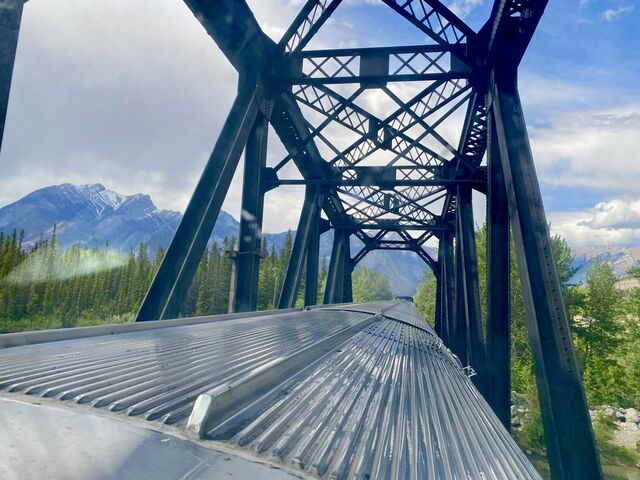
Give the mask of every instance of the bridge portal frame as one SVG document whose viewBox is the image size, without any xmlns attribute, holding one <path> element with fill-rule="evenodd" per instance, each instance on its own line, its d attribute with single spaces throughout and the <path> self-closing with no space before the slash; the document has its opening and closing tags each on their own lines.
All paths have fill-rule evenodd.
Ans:
<svg viewBox="0 0 640 480">
<path fill-rule="evenodd" d="M 304 51 L 306 45 L 339 5 L 341 0 L 308 0 L 278 45 L 263 33 L 244 0 L 183 0 L 239 73 L 238 94 L 171 244 L 138 313 L 137 322 L 179 317 L 181 304 L 209 238 L 243 151 L 245 158 L 240 235 L 234 302 L 234 311 L 253 311 L 256 303 L 264 196 L 269 189 L 286 184 L 306 184 L 304 206 L 278 307 L 294 307 L 303 271 L 306 276 L 305 305 L 315 304 L 318 294 L 318 254 L 320 233 L 334 228 L 333 246 L 324 303 L 351 302 L 351 270 L 369 252 L 376 249 L 400 249 L 414 251 L 433 271 L 437 282 L 436 331 L 465 364 L 473 364 L 479 373 L 477 385 L 507 429 L 510 425 L 510 251 L 508 247 L 512 233 L 526 308 L 528 329 L 552 475 L 557 479 L 598 478 L 602 475 L 560 285 L 554 265 L 549 234 L 517 86 L 517 68 L 546 7 L 547 0 L 496 0 L 489 20 L 477 34 L 437 0 L 381 0 L 431 38 L 435 45 L 370 49 Z M 434 84 L 425 94 L 433 93 L 442 82 L 464 79 L 470 84 L 446 101 L 459 101 L 459 95 L 468 93 L 468 108 L 458 148 L 451 146 L 406 103 L 400 109 L 448 148 L 455 160 L 447 161 L 404 133 L 407 127 L 373 117 L 349 99 L 333 95 L 327 85 L 357 82 L 364 88 L 384 88 L 389 81 L 433 80 Z M 437 162 L 395 169 L 395 178 L 384 171 L 356 171 L 355 178 L 341 179 L 336 163 L 324 160 L 315 143 L 321 133 L 310 129 L 290 88 L 295 84 L 333 98 L 326 122 L 359 119 L 355 127 L 364 137 L 352 146 L 357 150 L 368 142 L 391 150 L 395 139 L 402 143 L 398 156 L 412 152 L 432 157 Z M 382 220 L 382 214 L 349 208 L 366 218 L 356 222 L 336 193 L 340 187 L 357 186 L 387 188 L 401 186 L 433 187 L 444 194 L 444 212 L 438 217 L 414 198 L 399 199 L 411 208 L 391 222 Z M 4 0 L 0 6 L 0 135 L 4 128 L 24 0 Z M 482 322 L 471 197 L 472 187 L 487 195 L 488 317 Z M 269 123 L 288 151 L 288 157 L 274 168 L 265 167 Z M 383 194 L 358 198 L 361 203 L 398 214 L 398 199 Z M 293 160 L 305 180 L 278 179 L 278 169 Z M 423 246 L 430 237 L 439 238 L 438 259 L 433 259 Z M 437 72 L 416 69 L 411 59 L 422 55 Z M 350 237 L 359 237 L 365 247 L 351 258 Z M 439 68 L 437 55 L 452 55 L 450 69 Z M 387 68 L 391 59 L 400 60 L 401 68 L 392 72 Z M 340 64 L 331 74 L 321 67 L 328 62 Z M 357 61 L 361 65 L 358 75 L 348 65 Z M 347 154 L 336 150 L 336 160 L 344 160 Z M 488 168 L 480 166 L 486 151 Z M 417 238 L 407 232 L 423 231 Z"/>
</svg>

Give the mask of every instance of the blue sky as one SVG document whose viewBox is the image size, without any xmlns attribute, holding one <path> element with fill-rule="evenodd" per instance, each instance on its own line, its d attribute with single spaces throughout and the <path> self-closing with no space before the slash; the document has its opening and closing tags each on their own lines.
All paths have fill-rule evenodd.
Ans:
<svg viewBox="0 0 640 480">
<path fill-rule="evenodd" d="M 125 194 L 148 192 L 160 208 L 183 210 L 213 145 L 233 97 L 236 74 L 180 0 L 154 0 L 153 9 L 138 0 L 51 0 L 26 3 L 0 168 L 0 206 L 40 187 L 60 182 L 100 183 Z M 605 245 L 640 246 L 640 92 L 637 29 L 640 13 L 632 0 L 551 0 L 520 69 L 520 88 L 548 215 L 554 232 L 563 234 L 574 246 Z M 410 44 L 423 42 L 423 35 L 388 8 L 373 0 L 346 0 L 314 41 L 315 46 Z M 289 188 L 269 193 L 264 227 L 270 232 L 295 227 L 301 200 L 301 189 Z M 277 40 L 302 5 L 301 0 L 249 0 L 259 22 L 267 33 Z M 486 19 L 492 6 L 489 0 L 445 0 L 476 31 Z M 240 194 L 240 175 L 236 175 L 225 209 L 238 216 Z M 282 147 L 274 141 L 270 161 L 281 159 Z M 483 220 L 479 203 L 477 221 Z"/>
</svg>

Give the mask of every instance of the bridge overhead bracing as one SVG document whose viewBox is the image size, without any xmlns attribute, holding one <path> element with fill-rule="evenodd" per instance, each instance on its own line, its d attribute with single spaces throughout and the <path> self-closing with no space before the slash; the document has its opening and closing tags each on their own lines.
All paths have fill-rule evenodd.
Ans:
<svg viewBox="0 0 640 480">
<path fill-rule="evenodd" d="M 303 185 L 306 191 L 291 258 L 279 301 L 280 309 L 294 306 L 305 274 L 305 305 L 315 304 L 318 297 L 319 235 L 331 228 L 335 233 L 324 297 L 324 303 L 351 302 L 351 271 L 372 250 L 406 250 L 416 252 L 437 278 L 436 331 L 458 358 L 476 371 L 475 382 L 505 426 L 510 427 L 510 341 L 509 244 L 513 237 L 527 312 L 527 322 L 551 468 L 555 478 L 602 478 L 561 291 L 552 257 L 550 239 L 517 87 L 517 69 L 547 4 L 546 0 L 496 0 L 488 21 L 477 33 L 437 0 L 382 0 L 391 15 L 400 15 L 426 39 L 421 44 L 365 48 L 311 49 L 311 41 L 340 5 L 341 0 L 308 0 L 278 43 L 264 33 L 244 0 L 183 0 L 240 75 L 237 96 L 183 218 L 137 316 L 137 322 L 176 318 L 196 271 L 243 151 L 245 155 L 239 244 L 235 262 L 233 311 L 255 311 L 265 193 L 281 185 Z M 22 5 L 21 0 L 9 0 L 0 27 L 0 101 L 5 112 Z M 487 319 L 482 318 L 472 198 L 473 190 L 487 196 Z M 274 165 L 267 165 L 270 125 L 288 154 Z M 393 107 L 384 112 L 372 108 L 372 96 Z M 425 244 L 438 241 L 435 259 Z M 287 178 L 293 164 L 301 176 Z M 352 250 L 351 238 L 357 238 L 361 247 Z"/>
</svg>

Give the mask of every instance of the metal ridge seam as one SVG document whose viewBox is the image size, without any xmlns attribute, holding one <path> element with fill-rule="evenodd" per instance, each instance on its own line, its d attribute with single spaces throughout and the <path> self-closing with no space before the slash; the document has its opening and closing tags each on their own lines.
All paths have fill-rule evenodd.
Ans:
<svg viewBox="0 0 640 480">
<path fill-rule="evenodd" d="M 223 422 L 249 404 L 253 399 L 266 393 L 288 379 L 295 371 L 299 370 L 301 365 L 306 366 L 316 361 L 332 350 L 375 322 L 382 319 L 382 315 L 375 314 L 356 324 L 339 331 L 314 344 L 309 346 L 290 356 L 278 358 L 258 368 L 248 377 L 235 381 L 226 383 L 198 396 L 187 423 L 186 434 L 191 437 L 201 439 L 214 426 Z"/>
<path fill-rule="evenodd" d="M 75 339 L 151 330 L 173 327 L 218 322 L 222 321 L 280 314 L 300 311 L 299 307 L 286 309 L 226 314 L 163 320 L 151 322 L 138 322 L 81 327 L 4 334 L 0 334 L 0 349 L 36 344 Z"/>
</svg>

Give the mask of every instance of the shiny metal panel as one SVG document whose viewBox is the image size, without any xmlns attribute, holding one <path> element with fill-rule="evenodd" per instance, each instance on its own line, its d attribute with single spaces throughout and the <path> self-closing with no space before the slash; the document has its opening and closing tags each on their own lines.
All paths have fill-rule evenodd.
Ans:
<svg viewBox="0 0 640 480">
<path fill-rule="evenodd" d="M 458 360 L 443 344 L 412 303 L 393 301 L 323 306 L 295 312 L 267 312 L 254 317 L 228 319 L 156 329 L 74 339 L 0 349 L 0 390 L 61 400 L 80 417 L 88 412 L 125 413 L 117 416 L 122 421 L 131 416 L 178 426 L 172 431 L 181 433 L 198 395 L 230 385 L 247 393 L 238 410 L 206 427 L 204 445 L 260 463 L 265 462 L 309 478 L 472 479 L 540 479 L 538 474 L 465 374 Z M 250 382 L 285 360 L 291 363 L 304 348 L 318 353 L 299 361 L 269 389 L 253 390 Z M 319 348 L 326 340 L 342 335 L 341 340 L 330 348 Z M 87 434 L 76 428 L 69 433 L 81 439 Z M 97 410 L 76 404 L 93 405 Z"/>
<path fill-rule="evenodd" d="M 464 373 L 459 364 L 426 323 L 412 304 L 406 302 L 389 310 L 387 314 L 401 319 L 388 318 L 374 324 L 355 336 L 341 347 L 292 379 L 260 403 L 262 408 L 248 410 L 211 434 L 211 438 L 229 442 L 273 461 L 278 461 L 320 478 L 349 478 L 520 479 L 540 479 L 538 474 Z"/>
<path fill-rule="evenodd" d="M 177 327 L 24 346 L 0 350 L 0 390 L 57 398 L 172 424 L 185 422 L 198 395 L 220 384 L 249 375 L 257 368 L 321 340 L 328 336 L 368 318 L 365 313 L 313 311 L 301 315 L 296 312 Z"/>
<path fill-rule="evenodd" d="M 79 408 L 75 405 L 44 401 L 38 398 L 24 398 L 0 394 L 0 480 L 196 480 L 215 479 L 300 480 L 301 476 L 274 465 L 207 448 L 170 434 L 149 429 L 141 422 L 132 422 L 128 418 L 101 414 L 99 410 Z"/>
</svg>

